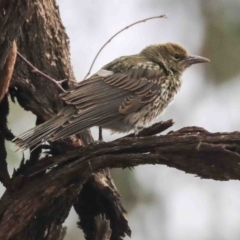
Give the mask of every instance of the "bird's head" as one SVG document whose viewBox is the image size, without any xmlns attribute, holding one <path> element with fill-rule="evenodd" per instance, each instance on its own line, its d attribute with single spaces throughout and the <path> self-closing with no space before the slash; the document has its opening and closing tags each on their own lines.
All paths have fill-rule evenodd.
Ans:
<svg viewBox="0 0 240 240">
<path fill-rule="evenodd" d="M 165 43 L 167 44 L 163 44 L 151 45 L 142 50 L 141 54 L 142 54 L 149 59 L 160 65 L 168 70 L 168 69 L 174 72 L 181 73 L 187 68 L 192 65 L 194 64 L 207 62 L 211 61 L 209 59 L 199 56 L 193 55 L 189 55 L 185 49 L 181 46 L 177 44 L 173 43 Z"/>
</svg>

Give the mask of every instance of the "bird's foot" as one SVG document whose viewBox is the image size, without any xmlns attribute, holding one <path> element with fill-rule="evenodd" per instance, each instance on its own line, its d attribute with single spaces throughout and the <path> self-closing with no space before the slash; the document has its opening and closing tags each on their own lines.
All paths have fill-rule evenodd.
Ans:
<svg viewBox="0 0 240 240">
<path fill-rule="evenodd" d="M 141 130 L 143 130 L 144 127 L 140 126 L 135 126 L 134 129 L 134 136 L 137 137 L 137 136 Z"/>
<path fill-rule="evenodd" d="M 102 131 L 102 127 L 99 127 L 99 134 L 98 141 L 103 142 L 103 136 Z"/>
<path fill-rule="evenodd" d="M 42 149 L 40 150 L 44 150 L 43 154 L 48 155 L 59 155 L 65 153 L 65 151 L 61 148 L 62 147 L 56 144 L 54 145 L 50 145 L 44 144 L 40 146 L 38 146 Z"/>
<path fill-rule="evenodd" d="M 96 140 L 90 145 L 97 145 L 103 143 L 105 143 L 105 141 L 101 140 Z"/>
</svg>

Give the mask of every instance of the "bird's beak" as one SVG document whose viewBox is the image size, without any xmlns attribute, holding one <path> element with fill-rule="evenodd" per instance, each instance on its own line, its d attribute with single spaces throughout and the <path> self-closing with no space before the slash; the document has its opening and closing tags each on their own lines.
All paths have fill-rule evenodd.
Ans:
<svg viewBox="0 0 240 240">
<path fill-rule="evenodd" d="M 187 66 L 191 66 L 191 65 L 199 63 L 210 62 L 210 60 L 204 57 L 199 56 L 195 55 L 190 55 L 186 60 L 186 62 Z"/>
</svg>

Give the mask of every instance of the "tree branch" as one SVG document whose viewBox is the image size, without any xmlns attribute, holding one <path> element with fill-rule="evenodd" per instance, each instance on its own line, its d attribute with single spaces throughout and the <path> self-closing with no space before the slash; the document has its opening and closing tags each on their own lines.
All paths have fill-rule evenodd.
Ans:
<svg viewBox="0 0 240 240">
<path fill-rule="evenodd" d="M 65 194 L 69 186 L 74 182 L 79 182 L 80 186 L 94 172 L 100 169 L 108 168 L 123 168 L 132 167 L 145 164 L 160 164 L 175 168 L 185 172 L 190 173 L 202 178 L 220 180 L 240 179 L 240 132 L 224 133 L 211 133 L 201 128 L 195 127 L 187 127 L 174 132 L 171 132 L 166 135 L 131 138 L 123 138 L 116 141 L 86 147 L 78 149 L 57 157 L 47 157 L 44 161 L 48 162 L 49 166 L 58 161 L 62 163 L 53 168 L 43 176 L 25 184 L 25 187 L 12 195 L 11 199 L 5 200 L 7 193 L 0 202 L 0 213 L 2 217 L 0 224 L 0 239 L 8 239 L 13 236 L 25 225 L 32 221 L 36 213 L 46 206 L 49 202 L 53 202 L 58 197 Z M 32 177 L 40 173 L 33 168 L 32 171 Z M 18 226 L 13 229 L 12 226 Z"/>
<path fill-rule="evenodd" d="M 82 164 L 90 164 L 93 171 L 100 168 L 109 167 L 119 167 L 124 168 L 136 166 L 142 164 L 163 164 L 183 171 L 189 173 L 197 175 L 198 177 L 217 180 L 221 180 L 240 179 L 240 132 L 224 133 L 211 133 L 202 128 L 196 127 L 186 127 L 174 132 L 171 132 L 166 135 L 131 138 L 122 138 L 115 141 L 87 147 L 74 151 L 68 153 L 57 158 L 51 158 L 47 166 L 40 170 L 38 169 L 40 165 L 36 166 L 36 173 L 32 170 L 32 176 L 58 163 L 67 164 L 68 170 L 63 173 L 58 172 L 67 178 L 68 172 L 74 176 L 74 171 L 79 172 Z M 156 126 L 148 128 L 149 131 Z"/>
</svg>

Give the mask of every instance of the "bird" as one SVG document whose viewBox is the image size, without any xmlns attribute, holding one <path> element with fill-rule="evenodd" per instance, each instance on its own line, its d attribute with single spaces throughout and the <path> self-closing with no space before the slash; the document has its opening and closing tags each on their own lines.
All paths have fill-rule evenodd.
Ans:
<svg viewBox="0 0 240 240">
<path fill-rule="evenodd" d="M 23 150 L 41 145 L 44 141 L 53 142 L 57 140 L 65 138 L 94 126 L 96 126 L 113 131 L 111 132 L 126 133 L 134 129 L 135 135 L 141 129 L 150 124 L 164 111 L 179 90 L 182 84 L 182 73 L 189 67 L 194 64 L 209 62 L 207 58 L 195 55 L 189 55 L 186 49 L 179 44 L 168 42 L 170 43 L 156 44 L 145 47 L 140 53 L 132 55 L 120 57 L 105 65 L 97 72 L 89 78 L 78 83 L 75 88 L 60 94 L 61 99 L 66 105 L 55 116 L 43 123 L 27 131 L 16 137 L 13 141 L 19 147 Z"/>
</svg>

